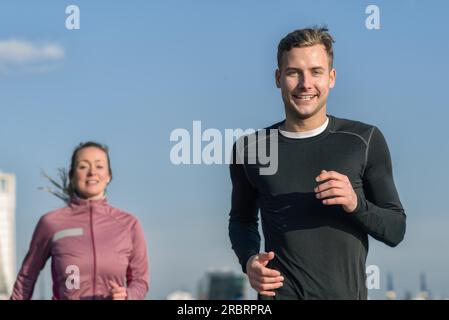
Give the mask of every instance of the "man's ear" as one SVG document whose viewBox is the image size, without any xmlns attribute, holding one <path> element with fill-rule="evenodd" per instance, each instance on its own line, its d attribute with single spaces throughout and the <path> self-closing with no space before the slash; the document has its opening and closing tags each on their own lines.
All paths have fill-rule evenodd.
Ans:
<svg viewBox="0 0 449 320">
<path fill-rule="evenodd" d="M 336 79 L 336 70 L 334 67 L 330 72 L 330 79 L 329 88 L 334 88 Z"/>
<path fill-rule="evenodd" d="M 281 88 L 280 79 L 281 73 L 279 69 L 276 69 L 275 74 L 275 80 L 277 88 Z"/>
</svg>

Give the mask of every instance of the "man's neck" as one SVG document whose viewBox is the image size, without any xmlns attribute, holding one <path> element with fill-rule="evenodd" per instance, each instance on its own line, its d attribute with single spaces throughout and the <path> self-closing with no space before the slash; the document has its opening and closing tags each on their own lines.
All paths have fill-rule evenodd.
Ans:
<svg viewBox="0 0 449 320">
<path fill-rule="evenodd" d="M 325 111 L 306 119 L 287 117 L 285 122 L 282 126 L 282 130 L 290 132 L 301 132 L 313 130 L 320 127 L 326 122 L 327 118 L 326 112 Z"/>
</svg>

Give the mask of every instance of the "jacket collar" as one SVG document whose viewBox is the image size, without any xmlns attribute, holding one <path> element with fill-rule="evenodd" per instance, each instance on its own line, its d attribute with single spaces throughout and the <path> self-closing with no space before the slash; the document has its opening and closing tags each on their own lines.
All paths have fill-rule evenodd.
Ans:
<svg viewBox="0 0 449 320">
<path fill-rule="evenodd" d="M 86 208 L 92 207 L 96 209 L 105 208 L 109 206 L 106 197 L 102 198 L 103 199 L 89 200 L 80 198 L 76 195 L 71 198 L 69 205 L 71 208 L 79 210 L 88 209 Z"/>
</svg>

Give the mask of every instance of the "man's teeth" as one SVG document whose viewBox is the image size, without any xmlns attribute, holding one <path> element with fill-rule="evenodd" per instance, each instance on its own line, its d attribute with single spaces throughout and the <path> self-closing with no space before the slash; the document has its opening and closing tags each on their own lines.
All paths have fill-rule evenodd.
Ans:
<svg viewBox="0 0 449 320">
<path fill-rule="evenodd" d="M 87 181 L 87 184 L 97 184 L 98 182 L 99 181 L 95 181 L 89 180 L 91 181 Z"/>
<path fill-rule="evenodd" d="M 310 100 L 316 96 L 317 95 L 307 95 L 299 96 L 295 95 L 295 98 L 302 100 Z"/>
</svg>

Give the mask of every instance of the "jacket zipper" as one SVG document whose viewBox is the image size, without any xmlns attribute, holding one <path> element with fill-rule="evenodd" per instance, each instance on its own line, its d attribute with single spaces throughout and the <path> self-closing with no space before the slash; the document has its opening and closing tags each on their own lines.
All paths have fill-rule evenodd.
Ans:
<svg viewBox="0 0 449 320">
<path fill-rule="evenodd" d="M 89 202 L 90 216 L 90 222 L 91 236 L 93 252 L 93 297 L 94 301 L 96 298 L 95 299 L 96 290 L 96 251 L 94 238 L 93 223 L 93 215 L 92 206 Z"/>
</svg>

